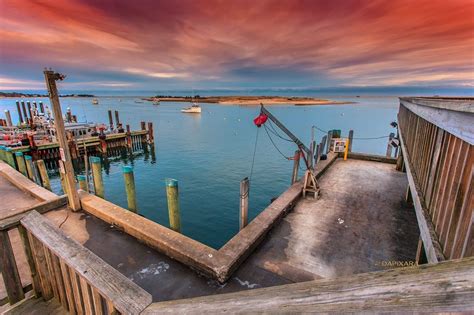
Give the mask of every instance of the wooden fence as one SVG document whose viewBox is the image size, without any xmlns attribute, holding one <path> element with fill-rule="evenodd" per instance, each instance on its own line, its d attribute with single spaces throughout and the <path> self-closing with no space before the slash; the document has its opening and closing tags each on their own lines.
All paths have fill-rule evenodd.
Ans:
<svg viewBox="0 0 474 315">
<path fill-rule="evenodd" d="M 421 217 L 427 222 L 420 224 L 421 235 L 429 262 L 435 262 L 445 259 L 454 259 L 473 255 L 473 236 L 472 221 L 474 205 L 473 180 L 474 149 L 472 143 L 472 127 L 474 120 L 473 107 L 465 107 L 465 100 L 461 101 L 462 106 L 453 99 L 449 99 L 449 107 L 440 105 L 447 100 L 418 98 L 401 98 L 400 110 L 398 115 L 400 136 L 401 140 L 404 160 L 407 167 L 411 191 L 417 211 L 419 222 Z M 458 124 L 452 124 L 453 120 Z"/>
<path fill-rule="evenodd" d="M 46 300 L 57 297 L 64 309 L 73 314 L 140 314 L 152 301 L 151 295 L 142 289 L 90 251 L 55 227 L 52 223 L 37 212 L 33 210 L 23 218 L 18 226 L 31 272 L 32 286 L 36 296 L 41 296 Z M 8 235 L 9 234 L 1 232 L 2 257 L 2 274 L 12 304 L 24 298 L 23 290 Z"/>
</svg>

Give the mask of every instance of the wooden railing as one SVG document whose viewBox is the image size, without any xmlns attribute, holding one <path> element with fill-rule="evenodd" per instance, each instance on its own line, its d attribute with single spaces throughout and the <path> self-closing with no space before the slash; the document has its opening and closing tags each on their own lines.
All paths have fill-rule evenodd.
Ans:
<svg viewBox="0 0 474 315">
<path fill-rule="evenodd" d="M 421 233 L 428 261 L 435 262 L 445 259 L 452 259 L 471 256 L 474 254 L 472 220 L 474 205 L 474 194 L 473 173 L 474 155 L 472 126 L 474 125 L 474 105 L 466 106 L 467 101 L 451 99 L 401 98 L 400 108 L 398 116 L 399 128 L 404 160 L 407 167 L 411 191 L 417 212 Z"/>
<path fill-rule="evenodd" d="M 56 298 L 62 304 L 63 308 L 73 314 L 138 314 L 146 308 L 152 301 L 152 296 L 76 241 L 67 236 L 44 217 L 36 211 L 32 211 L 21 219 L 19 229 L 28 263 L 31 271 L 32 286 L 36 296 L 41 296 L 46 300 Z M 9 252 L 2 251 L 2 255 L 6 255 L 8 259 L 3 258 L 2 272 L 8 270 L 4 275 L 13 275 L 5 280 L 11 282 L 9 286 L 12 290 L 9 294 L 17 300 L 24 299 L 23 292 L 11 247 L 4 237 L 9 234 L 1 233 L 3 249 L 10 248 Z"/>
</svg>

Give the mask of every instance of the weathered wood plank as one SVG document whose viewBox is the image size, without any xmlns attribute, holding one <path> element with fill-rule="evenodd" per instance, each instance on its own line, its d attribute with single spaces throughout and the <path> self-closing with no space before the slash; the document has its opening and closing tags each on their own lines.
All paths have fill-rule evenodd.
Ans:
<svg viewBox="0 0 474 315">
<path fill-rule="evenodd" d="M 37 297 L 41 296 L 41 284 L 34 260 L 31 244 L 26 230 L 23 226 L 19 225 L 18 228 L 21 239 L 27 260 L 28 265 L 29 265 L 33 288 L 35 296 Z"/>
<path fill-rule="evenodd" d="M 49 221 L 35 211 L 33 211 L 21 220 L 21 224 L 33 235 L 41 242 L 47 246 L 53 253 L 68 264 L 70 268 L 75 270 L 81 279 L 86 280 L 88 284 L 92 286 L 98 290 L 102 296 L 113 301 L 114 305 L 120 313 L 131 314 L 139 314 L 152 300 L 151 295 L 132 282 L 123 275 L 76 241 L 67 236 Z"/>
<path fill-rule="evenodd" d="M 69 274 L 71 282 L 71 286 L 73 294 L 73 298 L 75 303 L 75 307 L 77 314 L 81 315 L 84 314 L 84 307 L 82 299 L 82 294 L 78 278 L 73 269 L 72 269 L 68 267 L 69 271 Z"/>
<path fill-rule="evenodd" d="M 425 249 L 425 252 L 429 263 L 436 263 L 445 260 L 439 241 L 429 214 L 424 204 L 424 200 L 420 192 L 419 186 L 413 176 L 410 156 L 404 144 L 404 138 L 402 132 L 399 135 L 403 153 L 406 159 L 405 163 L 407 171 L 407 175 L 413 199 L 415 210 L 420 231 L 420 237 L 422 238 Z"/>
<path fill-rule="evenodd" d="M 25 209 L 20 213 L 5 218 L 0 221 L 0 230 L 4 230 L 9 229 L 13 227 L 18 226 L 20 221 L 25 215 L 34 210 L 40 213 L 45 213 L 51 210 L 58 208 L 67 204 L 67 195 L 63 195 L 51 200 L 44 201 L 34 206 Z"/>
<path fill-rule="evenodd" d="M 75 304 L 73 291 L 72 289 L 71 282 L 69 274 L 69 269 L 68 267 L 63 260 L 59 260 L 60 267 L 63 281 L 64 285 L 65 294 L 68 306 L 68 310 L 71 314 L 75 314 L 76 312 L 76 308 Z"/>
<path fill-rule="evenodd" d="M 0 258 L 1 272 L 9 301 L 10 304 L 14 304 L 24 299 L 24 294 L 22 285 L 15 259 L 9 236 L 7 231 L 0 231 Z"/>
<path fill-rule="evenodd" d="M 37 269 L 41 284 L 41 292 L 44 299 L 47 300 L 51 299 L 53 296 L 53 291 L 51 281 L 50 282 L 51 277 L 48 269 L 46 265 L 46 258 L 44 252 L 43 246 L 40 241 L 39 241 L 28 231 L 28 235 L 30 242 L 31 246 L 36 268 Z"/>
<path fill-rule="evenodd" d="M 231 293 L 158 303 L 153 303 L 141 314 L 185 314 L 204 313 L 208 314 L 223 313 L 335 313 L 370 313 L 393 312 L 403 313 L 420 312 L 443 312 L 472 311 L 474 307 L 474 258 L 468 258 L 461 260 L 454 260 L 432 265 L 424 265 L 353 275 L 346 277 L 318 280 Z"/>
</svg>

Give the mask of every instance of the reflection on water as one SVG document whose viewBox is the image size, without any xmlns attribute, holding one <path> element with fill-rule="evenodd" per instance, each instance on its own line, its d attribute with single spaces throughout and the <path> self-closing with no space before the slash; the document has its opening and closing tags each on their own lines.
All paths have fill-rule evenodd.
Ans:
<svg viewBox="0 0 474 315">
<path fill-rule="evenodd" d="M 164 182 L 164 178 L 174 178 L 179 181 L 182 233 L 218 249 L 238 231 L 239 199 L 239 181 L 249 175 L 257 130 L 252 121 L 258 115 L 259 107 L 247 106 L 223 106 L 215 104 L 201 104 L 202 114 L 184 114 L 179 111 L 189 103 L 162 103 L 157 106 L 147 102 L 135 103 L 135 97 L 121 97 L 120 103 L 116 97 L 99 97 L 99 105 L 90 105 L 90 99 L 72 98 L 60 99 L 64 110 L 69 106 L 80 121 L 108 122 L 107 109 L 119 110 L 122 123 L 131 125 L 132 130 L 140 129 L 140 121 L 153 121 L 155 146 L 133 154 L 125 150 L 116 156 L 103 159 L 105 198 L 125 208 L 127 204 L 122 169 L 122 165 L 131 165 L 134 169 L 139 213 L 152 220 L 168 226 L 167 203 Z M 397 118 L 398 99 L 394 97 L 343 98 L 334 99 L 354 101 L 358 104 L 327 106 L 280 106 L 268 107 L 293 133 L 307 144 L 311 138 L 311 126 L 315 125 L 322 130 L 341 129 L 344 136 L 353 128 L 355 137 L 370 137 L 387 135 L 395 130 L 388 124 Z M 249 197 L 249 221 L 267 206 L 272 198 L 277 196 L 289 186 L 291 178 L 292 162 L 285 159 L 276 151 L 264 131 L 260 131 Z M 386 149 L 386 139 L 354 140 L 353 151 L 384 154 Z M 285 156 L 292 156 L 296 148 L 292 143 L 275 138 L 275 143 Z M 1 99 L 0 104 L 0 113 L 9 108 L 14 119 L 18 120 L 14 99 Z M 53 175 L 52 185 L 55 192 L 60 192 L 60 181 Z M 324 133 L 317 131 L 315 140 L 320 141 Z M 83 165 L 76 165 L 78 170 L 83 170 Z"/>
</svg>

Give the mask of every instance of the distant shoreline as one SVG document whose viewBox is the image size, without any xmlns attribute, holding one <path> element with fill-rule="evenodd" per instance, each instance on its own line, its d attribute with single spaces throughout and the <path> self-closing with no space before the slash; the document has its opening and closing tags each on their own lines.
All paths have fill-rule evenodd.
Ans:
<svg viewBox="0 0 474 315">
<path fill-rule="evenodd" d="M 142 100 L 153 102 L 190 102 L 194 101 L 198 103 L 211 103 L 225 105 L 239 105 L 254 106 L 262 104 L 267 105 L 290 105 L 292 104 L 296 106 L 317 105 L 326 105 L 349 104 L 356 103 L 345 101 L 343 102 L 317 98 L 307 97 L 291 97 L 269 96 L 214 96 L 204 97 L 196 96 L 193 98 L 189 96 L 154 96 L 156 97 L 142 98 Z"/>
<path fill-rule="evenodd" d="M 15 92 L 0 92 L 0 98 L 32 98 L 45 97 L 49 97 L 49 95 L 45 94 L 34 94 Z M 89 94 L 66 94 L 62 95 L 58 95 L 61 97 L 81 97 L 88 98 L 95 97 L 95 95 Z"/>
</svg>

